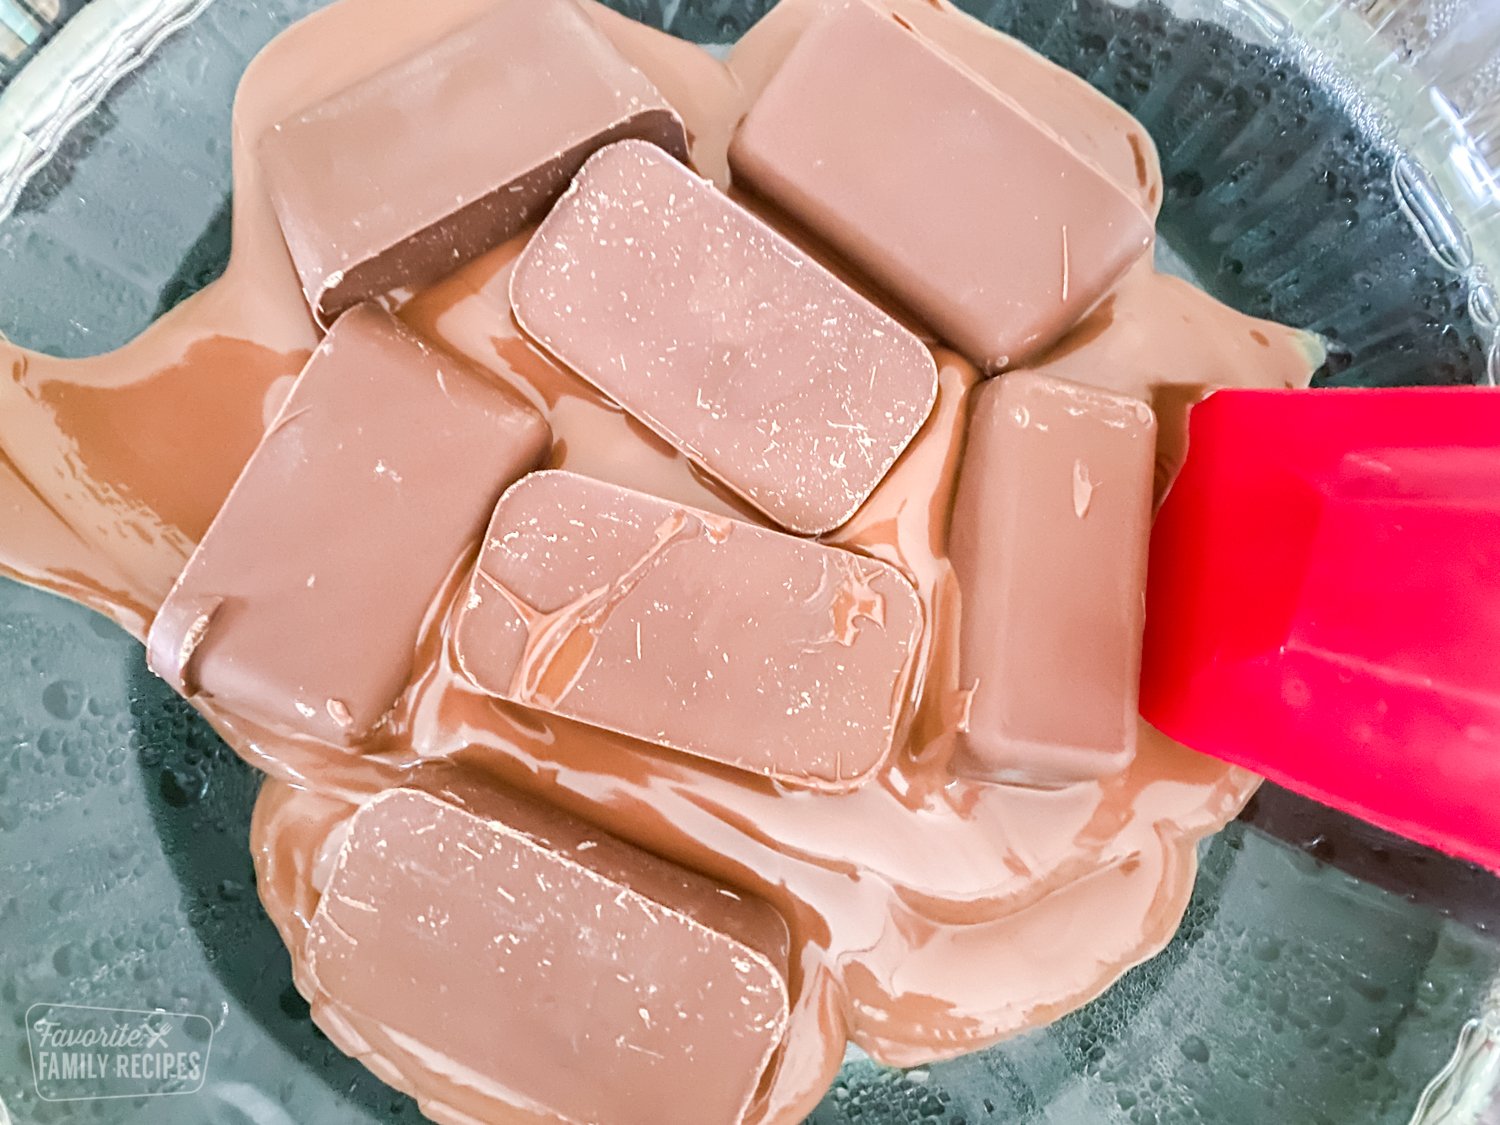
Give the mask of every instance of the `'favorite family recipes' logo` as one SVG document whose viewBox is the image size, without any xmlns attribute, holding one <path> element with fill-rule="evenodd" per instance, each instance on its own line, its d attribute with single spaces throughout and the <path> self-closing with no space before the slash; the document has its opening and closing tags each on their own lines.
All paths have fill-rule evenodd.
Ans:
<svg viewBox="0 0 1500 1125">
<path fill-rule="evenodd" d="M 182 1094 L 193 1093 L 202 1087 L 212 1039 L 212 1023 L 198 1014 L 102 1008 L 39 1002 L 26 1011 L 26 1025 L 37 1095 L 51 1101 Z"/>
</svg>

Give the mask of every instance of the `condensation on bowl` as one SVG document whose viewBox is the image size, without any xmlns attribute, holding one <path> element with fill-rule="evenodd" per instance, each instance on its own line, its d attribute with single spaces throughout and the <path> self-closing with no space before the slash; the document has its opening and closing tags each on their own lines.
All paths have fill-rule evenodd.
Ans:
<svg viewBox="0 0 1500 1125">
<path fill-rule="evenodd" d="M 1168 183 L 1164 222 L 1180 269 L 1236 305 L 1320 330 L 1337 349 L 1323 381 L 1354 384 L 1493 381 L 1500 219 L 1493 167 L 1500 153 L 1500 5 L 1491 0 L 1412 3 L 1312 0 L 964 0 L 967 9 L 1067 64 L 1148 121 L 1161 146 Z M 877 1067 L 854 1051 L 814 1121 L 821 1125 L 1146 1122 L 1476 1124 L 1493 1118 L 1499 1054 L 1500 894 L 1493 879 L 1267 789 L 1243 820 L 1202 846 L 1200 880 L 1182 930 L 1167 951 L 1088 1007 L 1051 1026 L 967 1058 L 905 1073 Z M 18 1014 L 35 1000 L 173 1007 L 210 1013 L 217 1031 L 208 1087 L 195 1097 L 54 1107 L 36 1099 L 16 1021 L 0 1021 L 0 1099 L 23 1121 L 223 1125 L 418 1121 L 418 1113 L 317 1035 L 290 980 L 284 950 L 256 906 L 243 834 L 257 779 L 184 704 L 146 672 L 137 645 L 76 607 L 0 582 L 0 1012 Z M 0 94 L 0 329 L 24 345 L 72 356 L 116 347 L 219 272 L 228 253 L 229 119 L 235 80 L 252 53 L 316 0 L 90 0 Z M 729 43 L 764 10 L 764 0 L 615 0 L 625 12 L 704 43 Z M 0 0 L 0 23 L 7 22 L 22 0 Z"/>
</svg>

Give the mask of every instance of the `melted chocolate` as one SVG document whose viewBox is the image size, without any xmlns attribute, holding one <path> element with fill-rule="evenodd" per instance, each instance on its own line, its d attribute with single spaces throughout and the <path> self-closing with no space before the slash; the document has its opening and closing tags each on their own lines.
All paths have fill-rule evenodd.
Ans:
<svg viewBox="0 0 1500 1125">
<path fill-rule="evenodd" d="M 1135 758 L 1123 772 L 1053 792 L 952 779 L 947 765 L 966 702 L 955 659 L 959 603 L 947 555 L 947 528 L 974 366 L 940 349 L 938 401 L 927 423 L 867 503 L 829 540 L 898 567 L 915 583 L 928 625 L 907 728 L 886 767 L 856 793 L 800 792 L 489 698 L 468 685 L 449 658 L 447 610 L 460 576 L 427 614 L 414 680 L 375 742 L 356 752 L 308 737 L 286 738 L 200 701 L 204 714 L 243 757 L 273 775 L 257 807 L 252 838 L 264 904 L 291 949 L 297 982 L 338 1043 L 431 1104 L 444 1056 L 430 1045 L 417 1054 L 367 1016 L 338 1021 L 307 967 L 308 926 L 353 803 L 407 779 L 422 761 L 443 757 L 544 799 L 640 846 L 771 902 L 791 926 L 791 1025 L 758 1102 L 761 1121 L 796 1121 L 819 1099 L 839 1066 L 847 1037 L 884 1062 L 908 1065 L 975 1049 L 1074 1009 L 1170 940 L 1192 889 L 1196 840 L 1234 815 L 1256 785 L 1252 774 L 1192 753 L 1142 726 Z M 318 339 L 251 153 L 266 128 L 413 50 L 409 6 L 401 0 L 344 0 L 285 33 L 249 67 L 236 104 L 234 252 L 225 276 L 116 354 L 63 362 L 0 344 L 0 569 L 104 611 L 140 637 Z M 521 235 L 401 306 L 405 323 L 507 381 L 544 412 L 556 436 L 550 464 L 713 512 L 757 518 L 654 435 L 529 345 L 514 326 L 506 294 Z M 1241 316 L 1144 264 L 1040 366 L 1052 373 L 1185 405 L 1199 385 L 1305 385 L 1318 350 L 1304 334 Z M 884 0 L 915 28 L 1033 112 L 1154 213 L 1161 179 L 1144 130 L 1081 82 L 938 0 Z M 721 63 L 705 52 L 595 7 L 598 24 L 679 111 L 692 137 L 695 167 L 724 182 L 728 135 L 820 1 L 785 0 Z M 421 35 L 434 38 L 476 16 L 485 0 L 435 0 L 425 8 Z"/>
</svg>

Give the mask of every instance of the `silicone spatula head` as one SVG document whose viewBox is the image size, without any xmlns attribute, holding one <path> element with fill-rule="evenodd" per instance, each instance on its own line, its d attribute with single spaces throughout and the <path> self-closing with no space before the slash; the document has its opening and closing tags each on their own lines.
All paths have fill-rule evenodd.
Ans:
<svg viewBox="0 0 1500 1125">
<path fill-rule="evenodd" d="M 1293 790 L 1425 844 L 1500 871 L 1500 391 L 1477 388 L 1219 392 L 1191 412 L 1187 461 L 1159 511 L 1152 535 L 1140 706 L 1144 717 L 1168 735 L 1198 750 L 1243 765 Z"/>
</svg>

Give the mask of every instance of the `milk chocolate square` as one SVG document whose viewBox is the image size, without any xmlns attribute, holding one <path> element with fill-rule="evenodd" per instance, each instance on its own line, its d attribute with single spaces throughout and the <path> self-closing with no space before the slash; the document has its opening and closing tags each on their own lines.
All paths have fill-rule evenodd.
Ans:
<svg viewBox="0 0 1500 1125">
<path fill-rule="evenodd" d="M 1142 400 L 1030 373 L 1015 372 L 980 386 L 975 395 L 952 521 L 950 555 L 961 592 L 960 676 L 969 696 L 955 768 L 967 776 L 1048 786 L 1096 778 L 1123 768 L 1134 756 L 1156 429 L 1153 413 Z"/>
<path fill-rule="evenodd" d="M 496 792 L 461 805 L 415 789 L 395 789 L 374 798 L 355 814 L 308 933 L 308 964 L 320 987 L 340 1006 L 358 1012 L 461 1074 L 469 1089 L 527 1107 L 548 1120 L 653 1125 L 736 1125 L 745 1118 L 761 1077 L 788 1024 L 785 926 L 766 905 L 681 869 L 545 806 Z"/>
<path fill-rule="evenodd" d="M 575 475 L 553 471 L 530 475 L 508 490 L 495 511 L 457 630 L 458 663 L 479 687 L 497 696 L 794 785 L 831 790 L 849 790 L 865 782 L 887 758 L 903 714 L 921 628 L 921 608 L 910 583 L 888 564 Z"/>
<path fill-rule="evenodd" d="M 387 313 L 370 304 L 346 312 L 325 336 L 168 596 L 149 632 L 148 657 L 152 668 L 184 695 L 203 694 L 230 710 L 276 726 L 337 741 L 356 741 L 377 725 L 407 683 L 422 622 L 440 588 L 478 541 L 494 503 L 508 485 L 541 461 L 550 446 L 549 428 L 537 412 L 468 364 L 427 345 Z"/>
<path fill-rule="evenodd" d="M 593 149 L 624 137 L 640 137 L 685 160 L 688 148 L 682 122 L 650 82 L 619 54 L 575 0 L 498 0 L 476 20 L 274 127 L 260 142 L 259 155 L 282 229 L 313 313 L 324 323 L 346 307 L 398 287 L 428 285 L 542 217 Z"/>
<path fill-rule="evenodd" d="M 808 534 L 828 531 L 846 521 L 876 486 L 928 416 L 936 395 L 936 369 L 931 355 L 916 337 L 738 204 L 651 145 L 628 141 L 597 152 L 533 238 L 512 277 L 512 301 L 518 321 L 527 334 L 784 528 Z"/>
<path fill-rule="evenodd" d="M 770 198 L 830 242 L 971 359 L 993 372 L 1017 365 L 1052 343 L 1094 306 L 1153 242 L 1151 219 L 1113 181 L 1015 103 L 923 39 L 897 15 L 851 0 L 809 26 L 742 123 L 729 153 L 734 175 Z"/>
</svg>

